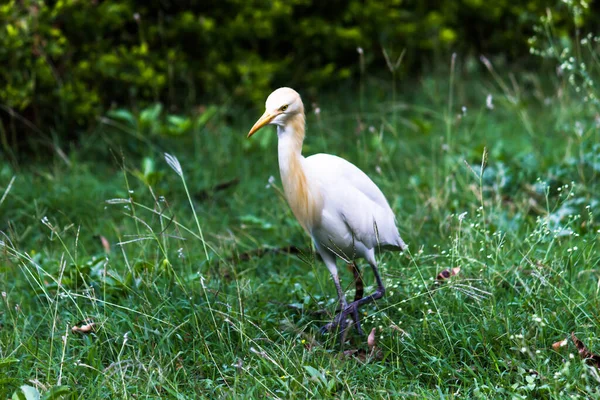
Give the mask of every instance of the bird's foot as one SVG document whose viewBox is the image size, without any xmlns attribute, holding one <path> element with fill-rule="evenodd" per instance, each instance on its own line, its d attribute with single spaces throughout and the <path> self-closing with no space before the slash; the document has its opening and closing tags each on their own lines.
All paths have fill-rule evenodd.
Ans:
<svg viewBox="0 0 600 400">
<path fill-rule="evenodd" d="M 344 332 L 347 327 L 347 322 L 346 320 L 347 314 L 344 309 L 336 315 L 332 321 L 324 326 L 320 329 L 320 333 L 323 334 L 334 331 L 338 329 L 340 333 Z"/>
<path fill-rule="evenodd" d="M 358 311 L 358 308 L 355 303 L 351 303 L 342 309 L 335 317 L 332 321 L 324 326 L 320 329 L 320 333 L 324 334 L 328 332 L 331 332 L 337 329 L 340 333 L 340 337 L 344 337 L 344 334 L 347 327 L 347 317 L 350 315 L 354 321 L 358 334 L 362 336 L 364 333 L 361 327 L 360 318 Z"/>
</svg>

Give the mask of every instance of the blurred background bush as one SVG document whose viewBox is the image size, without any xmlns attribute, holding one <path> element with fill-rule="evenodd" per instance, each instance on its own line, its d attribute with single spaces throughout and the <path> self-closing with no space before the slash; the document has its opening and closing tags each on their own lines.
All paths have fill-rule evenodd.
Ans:
<svg viewBox="0 0 600 400">
<path fill-rule="evenodd" d="M 510 1 L 458 0 L 420 1 L 386 0 L 376 1 L 354 0 L 190 0 L 5 0 L 0 7 L 0 132 L 3 149 L 14 151 L 24 137 L 36 137 L 42 134 L 69 140 L 94 125 L 107 110 L 119 108 L 134 109 L 159 102 L 172 112 L 194 109 L 200 104 L 218 104 L 232 98 L 255 104 L 261 103 L 273 87 L 284 85 L 299 87 L 306 93 L 357 80 L 361 73 L 375 75 L 386 72 L 385 50 L 393 60 L 405 51 L 399 74 L 413 74 L 440 61 L 447 63 L 449 51 L 463 55 L 500 54 L 509 62 L 522 62 L 530 51 L 527 41 L 537 20 L 552 6 L 555 25 L 571 36 L 573 27 L 560 21 L 573 21 L 567 7 L 558 10 L 554 0 Z M 575 21 L 581 25 L 593 23 L 594 13 L 588 12 Z"/>
</svg>

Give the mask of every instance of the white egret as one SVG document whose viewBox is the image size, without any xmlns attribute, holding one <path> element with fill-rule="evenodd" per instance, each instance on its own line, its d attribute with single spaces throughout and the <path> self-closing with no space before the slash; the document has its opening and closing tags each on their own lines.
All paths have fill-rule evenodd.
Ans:
<svg viewBox="0 0 600 400">
<path fill-rule="evenodd" d="M 270 94 L 266 101 L 266 111 L 248 132 L 248 138 L 266 125 L 276 125 L 278 137 L 278 158 L 281 177 L 286 199 L 293 213 L 304 230 L 311 236 L 317 250 L 331 274 L 338 293 L 341 310 L 332 322 L 323 327 L 322 332 L 339 327 L 341 335 L 345 331 L 348 314 L 354 318 L 358 332 L 362 334 L 358 313 L 358 307 L 383 297 L 386 290 L 379 274 L 374 249 L 381 248 L 402 251 L 406 246 L 397 229 L 393 212 L 381 191 L 369 177 L 353 164 L 339 157 L 327 154 L 318 154 L 305 158 L 301 153 L 305 132 L 305 116 L 303 102 L 295 90 L 283 87 Z M 357 258 L 364 258 L 372 268 L 378 288 L 369 296 L 362 298 L 362 288 L 357 287 L 356 299 L 348 305 L 341 286 L 336 263 L 336 256 L 353 266 L 356 280 L 362 285 L 359 273 L 354 263 Z"/>
</svg>

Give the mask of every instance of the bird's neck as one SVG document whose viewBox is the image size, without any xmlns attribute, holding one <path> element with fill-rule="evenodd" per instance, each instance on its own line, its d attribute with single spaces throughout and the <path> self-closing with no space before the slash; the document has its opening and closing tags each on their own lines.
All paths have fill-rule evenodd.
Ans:
<svg viewBox="0 0 600 400">
<path fill-rule="evenodd" d="M 286 125 L 277 127 L 278 139 L 278 155 L 280 172 L 285 195 L 289 205 L 297 219 L 305 230 L 310 234 L 312 228 L 318 221 L 320 196 L 315 185 L 309 185 L 304 166 L 304 158 L 301 153 L 305 130 L 305 119 L 303 114 L 299 113 L 287 121 Z"/>
<path fill-rule="evenodd" d="M 277 127 L 278 139 L 278 152 L 280 169 L 282 170 L 291 163 L 302 158 L 301 152 L 305 133 L 305 120 L 303 114 L 298 114 L 287 121 L 286 125 Z"/>
</svg>

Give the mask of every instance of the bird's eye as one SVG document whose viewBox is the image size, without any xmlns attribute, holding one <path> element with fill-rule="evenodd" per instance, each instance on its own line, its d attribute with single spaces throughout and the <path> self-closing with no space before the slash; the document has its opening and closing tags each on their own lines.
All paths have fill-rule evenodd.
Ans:
<svg viewBox="0 0 600 400">
<path fill-rule="evenodd" d="M 289 105 L 285 105 L 283 106 L 279 109 L 283 112 L 287 110 L 288 106 Z"/>
</svg>

